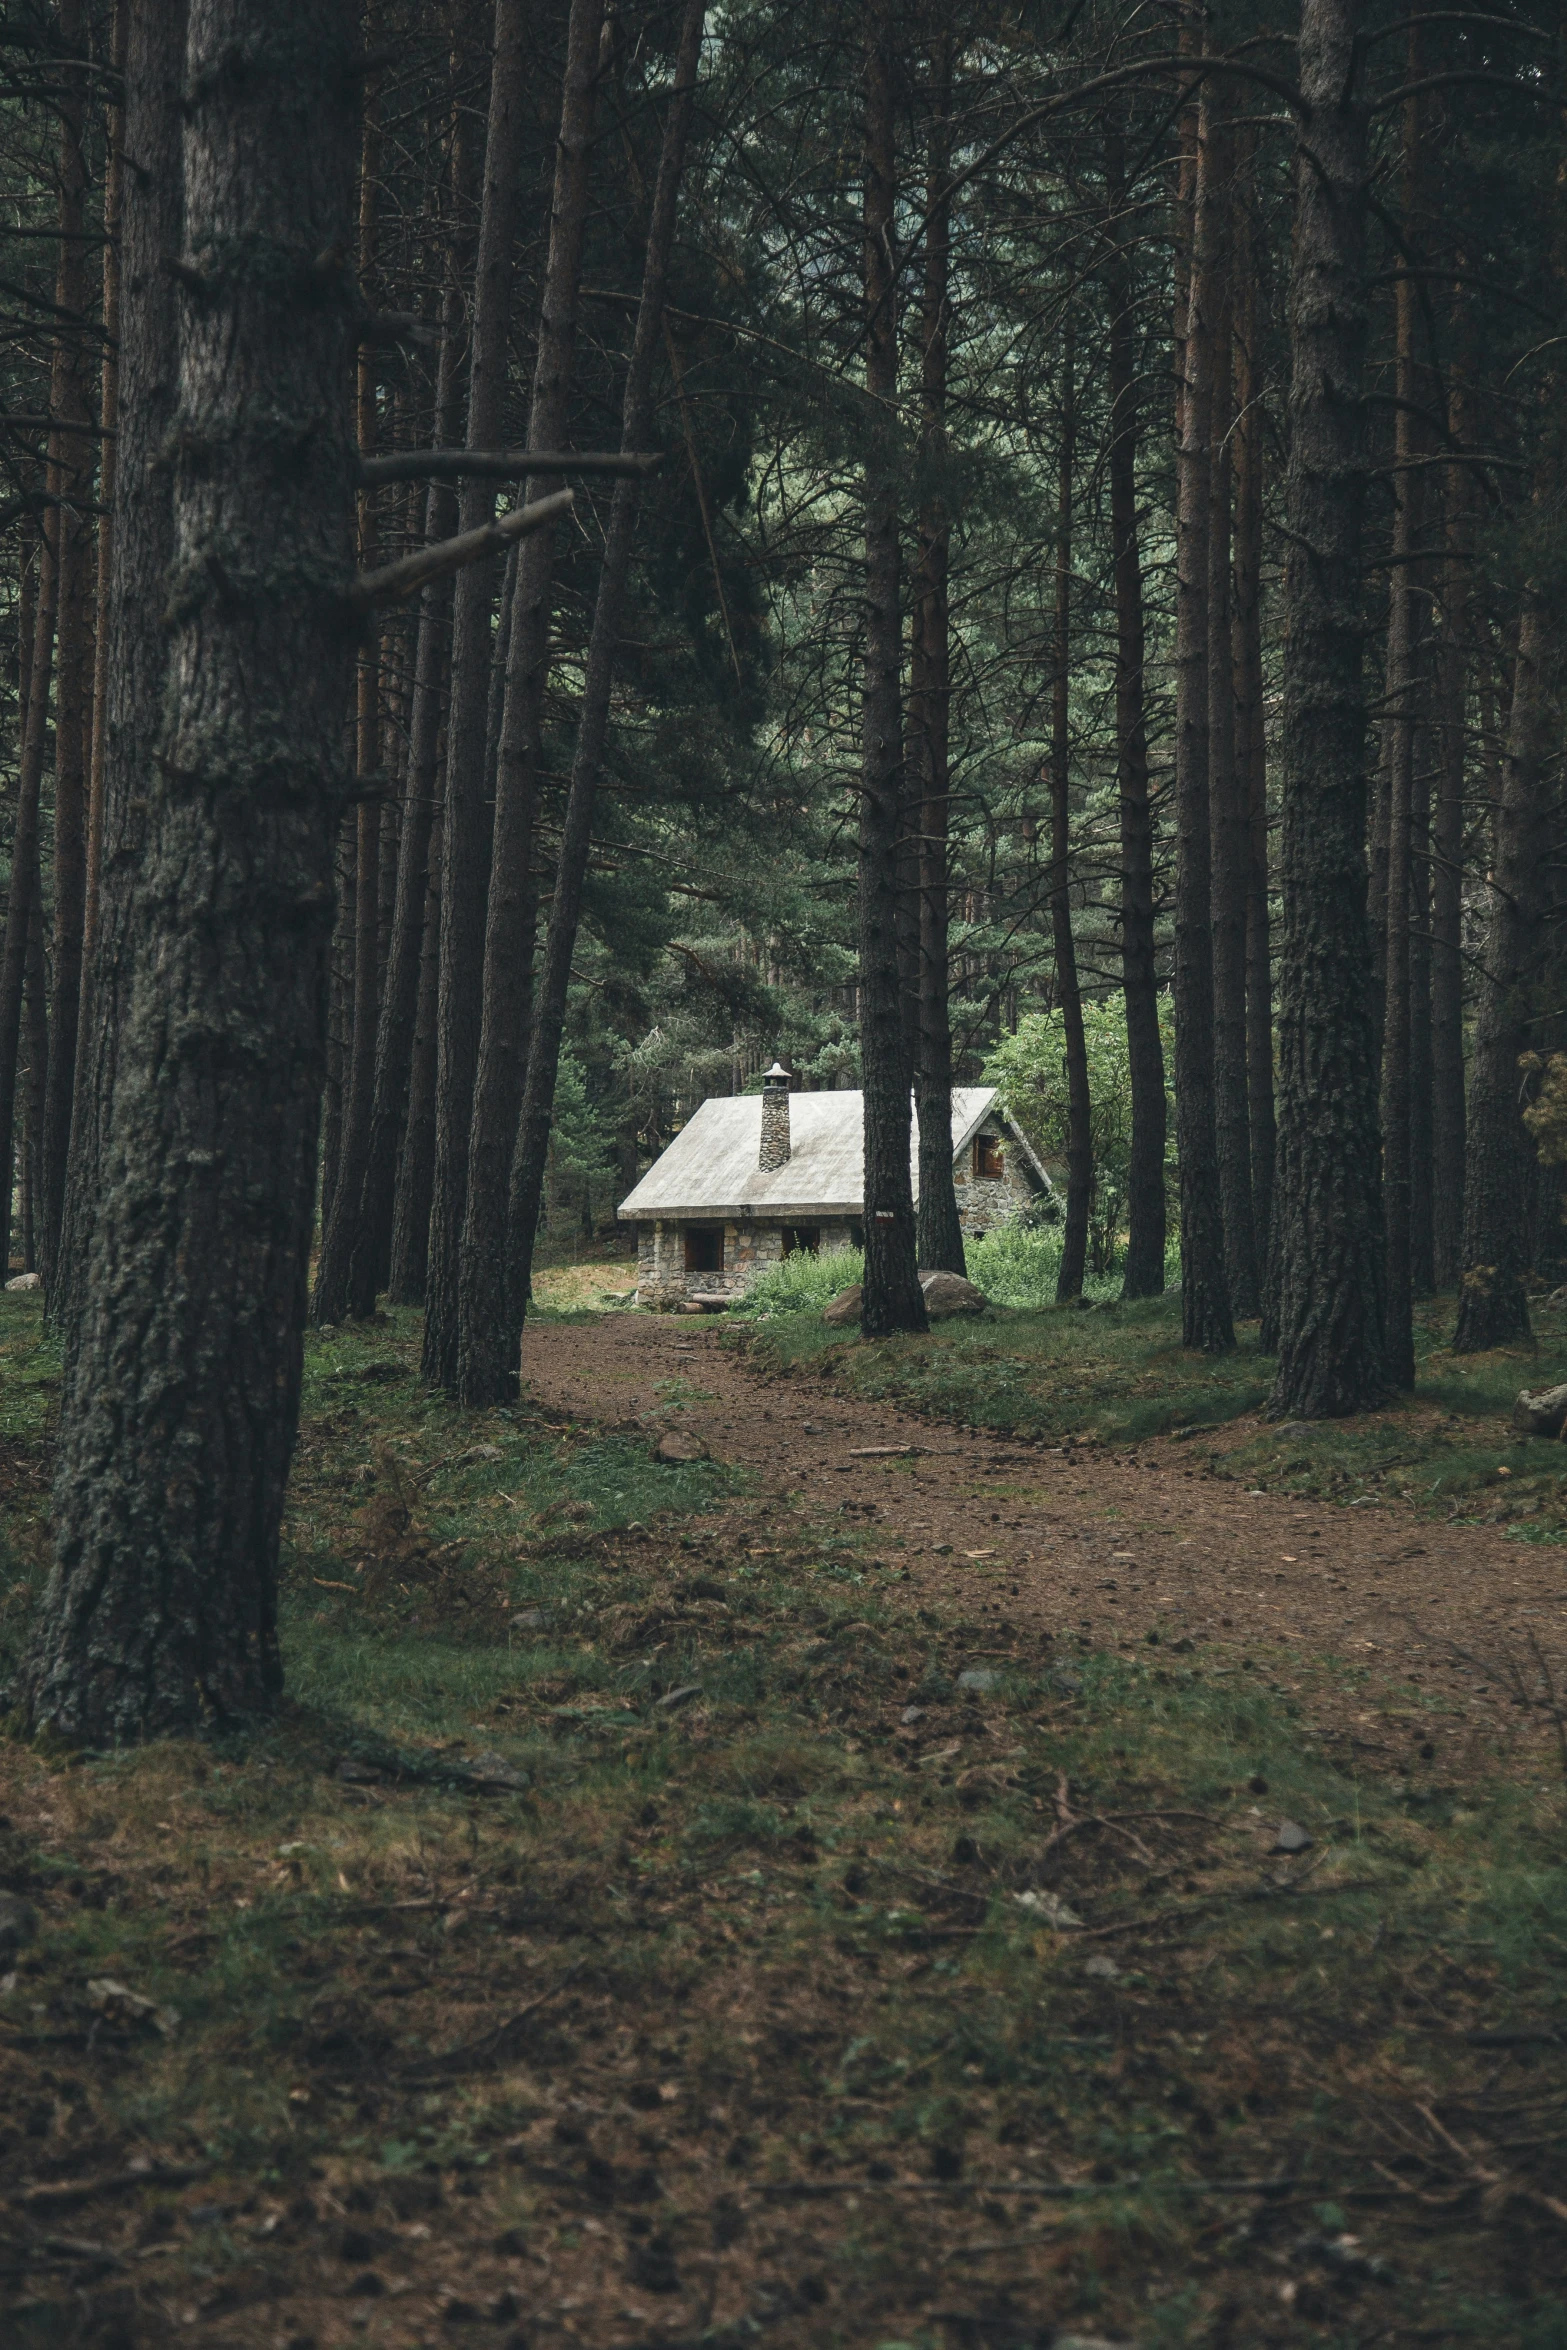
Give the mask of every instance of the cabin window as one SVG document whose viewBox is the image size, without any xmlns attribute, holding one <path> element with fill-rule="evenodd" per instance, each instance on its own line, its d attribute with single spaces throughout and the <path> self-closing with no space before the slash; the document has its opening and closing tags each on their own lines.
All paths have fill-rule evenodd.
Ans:
<svg viewBox="0 0 1567 2350">
<path fill-rule="evenodd" d="M 783 1245 L 785 1254 L 798 1253 L 817 1255 L 820 1249 L 820 1229 L 812 1227 L 784 1227 L 783 1232 Z"/>
<path fill-rule="evenodd" d="M 684 1236 L 684 1260 L 686 1273 L 720 1272 L 723 1268 L 723 1234 L 721 1228 L 688 1227 Z"/>
<path fill-rule="evenodd" d="M 983 1134 L 976 1138 L 973 1147 L 973 1172 L 976 1179 L 1001 1180 L 1005 1174 L 1005 1159 L 1001 1140 L 993 1135 Z"/>
</svg>

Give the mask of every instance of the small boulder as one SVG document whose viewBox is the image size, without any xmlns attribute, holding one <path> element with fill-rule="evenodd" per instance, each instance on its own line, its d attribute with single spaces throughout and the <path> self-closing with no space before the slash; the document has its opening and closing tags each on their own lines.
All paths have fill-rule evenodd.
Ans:
<svg viewBox="0 0 1567 2350">
<path fill-rule="evenodd" d="M 1512 1417 L 1513 1429 L 1523 1435 L 1560 1439 L 1567 1419 L 1567 1384 L 1537 1391 L 1521 1390 L 1515 1402 Z"/>
<path fill-rule="evenodd" d="M 988 1301 L 982 1292 L 964 1277 L 944 1270 L 921 1273 L 920 1280 L 928 1315 L 933 1319 L 959 1315 L 976 1315 L 986 1311 Z"/>
<path fill-rule="evenodd" d="M 668 1430 L 659 1436 L 652 1448 L 653 1461 L 666 1465 L 685 1465 L 710 1459 L 708 1446 L 697 1436 L 678 1430 Z"/>
<path fill-rule="evenodd" d="M 822 1318 L 828 1325 L 836 1327 L 857 1325 L 861 1321 L 862 1303 L 862 1285 L 855 1284 L 838 1293 L 823 1310 Z"/>
<path fill-rule="evenodd" d="M 42 1277 L 36 1272 L 25 1272 L 7 1279 L 4 1286 L 7 1293 L 34 1292 L 42 1289 Z"/>
</svg>

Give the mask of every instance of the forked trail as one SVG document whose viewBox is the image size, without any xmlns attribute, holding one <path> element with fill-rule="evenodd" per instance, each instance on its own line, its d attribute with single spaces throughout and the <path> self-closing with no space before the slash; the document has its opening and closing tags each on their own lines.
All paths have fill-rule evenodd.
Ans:
<svg viewBox="0 0 1567 2350">
<path fill-rule="evenodd" d="M 1342 1507 L 1253 1492 L 1207 1472 L 1206 1454 L 1167 1439 L 1126 1452 L 1065 1452 L 924 1421 L 894 1406 L 836 1394 L 825 1384 L 753 1370 L 717 1325 L 679 1317 L 612 1313 L 589 1323 L 528 1323 L 521 1360 L 526 1388 L 540 1402 L 588 1420 L 676 1424 L 705 1440 L 714 1457 L 751 1471 L 761 1492 L 813 1523 L 837 1521 L 875 1534 L 866 1554 L 908 1571 L 900 1590 L 913 1605 L 935 1601 L 996 1619 L 998 1630 L 1131 1650 L 1189 1642 L 1213 1665 L 1260 1672 L 1333 1717 L 1371 1751 L 1398 1748 L 1397 1716 L 1423 1735 L 1423 1700 L 1439 1696 L 1444 1714 L 1476 1733 L 1514 1724 L 1506 1658 L 1527 1656 L 1531 1634 L 1567 1684 L 1567 1553 L 1509 1540 L 1500 1529 L 1426 1520 L 1399 1503 Z"/>
</svg>

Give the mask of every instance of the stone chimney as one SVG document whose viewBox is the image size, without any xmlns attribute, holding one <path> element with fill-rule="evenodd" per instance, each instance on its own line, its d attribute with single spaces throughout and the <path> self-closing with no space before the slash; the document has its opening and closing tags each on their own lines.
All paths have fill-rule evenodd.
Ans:
<svg viewBox="0 0 1567 2350">
<path fill-rule="evenodd" d="M 761 1172 L 775 1171 L 788 1163 L 791 1155 L 790 1119 L 790 1075 L 776 1060 L 772 1067 L 764 1073 L 759 1155 L 758 1164 Z"/>
</svg>

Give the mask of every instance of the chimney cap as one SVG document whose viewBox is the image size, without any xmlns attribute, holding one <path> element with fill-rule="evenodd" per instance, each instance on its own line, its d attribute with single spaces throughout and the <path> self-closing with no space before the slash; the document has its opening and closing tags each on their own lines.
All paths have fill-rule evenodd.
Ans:
<svg viewBox="0 0 1567 2350">
<path fill-rule="evenodd" d="M 764 1072 L 764 1082 L 774 1082 L 781 1081 L 787 1084 L 791 1081 L 791 1074 L 776 1058 L 773 1065 Z"/>
</svg>

